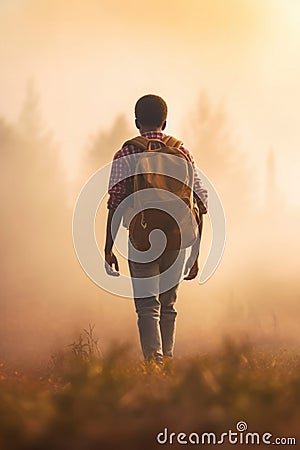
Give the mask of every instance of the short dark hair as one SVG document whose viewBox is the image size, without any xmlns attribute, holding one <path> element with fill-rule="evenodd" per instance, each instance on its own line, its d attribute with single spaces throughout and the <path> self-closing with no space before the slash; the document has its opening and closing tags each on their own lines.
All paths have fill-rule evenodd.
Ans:
<svg viewBox="0 0 300 450">
<path fill-rule="evenodd" d="M 143 125 L 159 127 L 166 121 L 168 111 L 166 102 L 160 97 L 152 94 L 148 94 L 140 98 L 137 102 L 135 106 L 135 116 L 137 121 Z"/>
</svg>

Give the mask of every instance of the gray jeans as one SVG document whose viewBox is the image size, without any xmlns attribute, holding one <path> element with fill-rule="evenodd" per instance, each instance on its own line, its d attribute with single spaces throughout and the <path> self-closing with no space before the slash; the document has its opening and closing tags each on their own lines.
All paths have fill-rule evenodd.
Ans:
<svg viewBox="0 0 300 450">
<path fill-rule="evenodd" d="M 153 261 L 145 263 L 131 261 L 129 251 L 129 267 L 133 286 L 135 307 L 138 317 L 138 326 L 141 345 L 144 357 L 147 360 L 154 359 L 159 362 L 162 360 L 163 356 L 172 357 L 175 337 L 175 325 L 177 313 L 175 306 L 177 296 L 178 286 L 182 272 L 185 254 L 185 251 L 167 250 L 158 258 Z M 162 275 L 168 268 L 169 270 L 165 279 Z"/>
</svg>

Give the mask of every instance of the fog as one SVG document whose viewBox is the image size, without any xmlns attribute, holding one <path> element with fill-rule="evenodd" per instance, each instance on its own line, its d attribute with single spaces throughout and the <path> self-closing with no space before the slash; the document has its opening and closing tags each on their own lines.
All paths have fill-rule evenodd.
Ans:
<svg viewBox="0 0 300 450">
<path fill-rule="evenodd" d="M 137 356 L 139 351 L 135 315 L 132 301 L 109 294 L 92 283 L 80 267 L 73 248 L 71 227 L 72 213 L 76 197 L 82 185 L 95 170 L 109 162 L 124 140 L 135 131 L 125 116 L 117 115 L 110 129 L 102 129 L 88 140 L 76 182 L 67 181 L 63 168 L 58 145 L 43 123 L 38 92 L 31 81 L 26 90 L 18 121 L 13 123 L 2 117 L 0 123 L 1 161 L 1 320 L 0 343 L 1 358 L 24 364 L 45 361 L 59 348 L 66 348 L 90 322 L 94 324 L 100 347 L 105 353 L 113 343 L 129 343 Z M 298 318 L 300 312 L 298 267 L 299 243 L 298 235 L 300 214 L 288 208 L 281 190 L 275 151 L 270 150 L 268 159 L 261 157 L 263 196 L 257 196 L 258 175 L 248 162 L 246 152 L 240 150 L 235 141 L 236 132 L 229 119 L 224 106 L 214 105 L 207 92 L 200 92 L 194 108 L 194 125 L 188 129 L 187 144 L 193 151 L 197 163 L 213 183 L 221 197 L 227 220 L 227 241 L 224 255 L 218 270 L 206 284 L 200 286 L 197 281 L 181 283 L 178 304 L 179 311 L 177 345 L 178 356 L 193 352 L 205 352 L 217 345 L 227 336 L 265 345 L 299 345 Z M 106 206 L 104 201 L 99 209 L 96 224 L 99 247 L 103 248 Z M 201 260 L 203 266 L 208 252 L 211 237 L 209 219 L 205 218 Z"/>
<path fill-rule="evenodd" d="M 178 305 L 177 356 L 193 352 L 206 352 L 218 345 L 226 336 L 259 344 L 282 347 L 299 345 L 299 225 L 300 220 L 299 181 L 300 160 L 298 154 L 300 139 L 298 123 L 300 62 L 300 6 L 292 0 L 228 0 L 225 8 L 222 0 L 186 2 L 179 0 L 171 12 L 165 3 L 153 2 L 159 13 L 139 14 L 139 3 L 134 0 L 125 3 L 88 0 L 84 2 L 23 0 L 4 1 L 0 5 L 0 118 L 1 248 L 0 359 L 22 364 L 34 364 L 48 360 L 54 351 L 68 346 L 89 323 L 94 324 L 100 347 L 105 353 L 114 342 L 131 344 L 134 355 L 141 357 L 133 301 L 115 296 L 100 289 L 87 277 L 77 260 L 72 241 L 72 213 L 78 193 L 89 177 L 98 169 L 110 161 L 123 142 L 136 134 L 133 112 L 134 103 L 143 94 L 151 92 L 164 96 L 169 107 L 167 132 L 181 139 L 193 153 L 197 164 L 211 181 L 221 197 L 227 223 L 225 252 L 217 271 L 207 283 L 183 282 L 180 287 Z M 205 217 L 200 261 L 203 267 L 209 250 L 211 236 L 210 221 Z M 99 248 L 103 248 L 106 207 L 104 201 L 97 214 L 96 229 Z M 126 261 L 121 261 L 122 270 L 127 270 Z"/>
</svg>

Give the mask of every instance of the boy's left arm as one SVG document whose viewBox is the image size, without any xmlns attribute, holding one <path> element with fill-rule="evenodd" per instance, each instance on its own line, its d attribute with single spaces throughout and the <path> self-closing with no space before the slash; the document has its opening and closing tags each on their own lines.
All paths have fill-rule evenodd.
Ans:
<svg viewBox="0 0 300 450">
<path fill-rule="evenodd" d="M 191 153 L 189 151 L 189 155 L 194 171 L 194 181 L 193 185 L 194 197 L 196 201 L 199 211 L 198 236 L 195 242 L 192 247 L 191 254 L 187 261 L 185 268 L 185 273 L 187 273 L 185 280 L 192 280 L 197 276 L 199 269 L 198 259 L 203 225 L 203 215 L 207 213 L 208 207 L 208 191 L 203 185 L 202 181 L 199 176 L 195 166 L 194 159 Z"/>
<path fill-rule="evenodd" d="M 198 235 L 196 240 L 193 245 L 191 250 L 191 254 L 188 259 L 186 263 L 185 269 L 185 273 L 187 274 L 184 280 L 190 280 L 194 279 L 197 275 L 199 270 L 199 266 L 198 261 L 200 246 L 201 237 L 203 224 L 202 214 L 199 215 L 198 231 Z"/>
</svg>

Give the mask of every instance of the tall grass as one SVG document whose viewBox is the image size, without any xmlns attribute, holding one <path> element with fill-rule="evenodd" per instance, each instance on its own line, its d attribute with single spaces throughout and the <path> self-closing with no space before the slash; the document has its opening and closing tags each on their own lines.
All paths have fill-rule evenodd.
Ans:
<svg viewBox="0 0 300 450">
<path fill-rule="evenodd" d="M 241 420 L 246 421 L 250 431 L 269 432 L 274 436 L 297 436 L 300 417 L 300 357 L 298 353 L 282 349 L 275 352 L 261 351 L 246 343 L 237 345 L 225 339 L 222 351 L 166 362 L 164 368 L 132 360 L 127 349 L 121 347 L 113 349 L 103 357 L 93 336 L 93 328 L 89 327 L 67 350 L 54 355 L 47 370 L 23 373 L 17 372 L 2 363 L 0 370 L 0 448 L 4 450 L 70 450 L 151 449 L 161 447 L 156 441 L 157 434 L 167 427 L 170 432 L 214 432 L 220 434 L 230 429 L 235 430 L 236 423 Z M 168 445 L 171 448 L 182 448 L 179 444 Z"/>
</svg>

